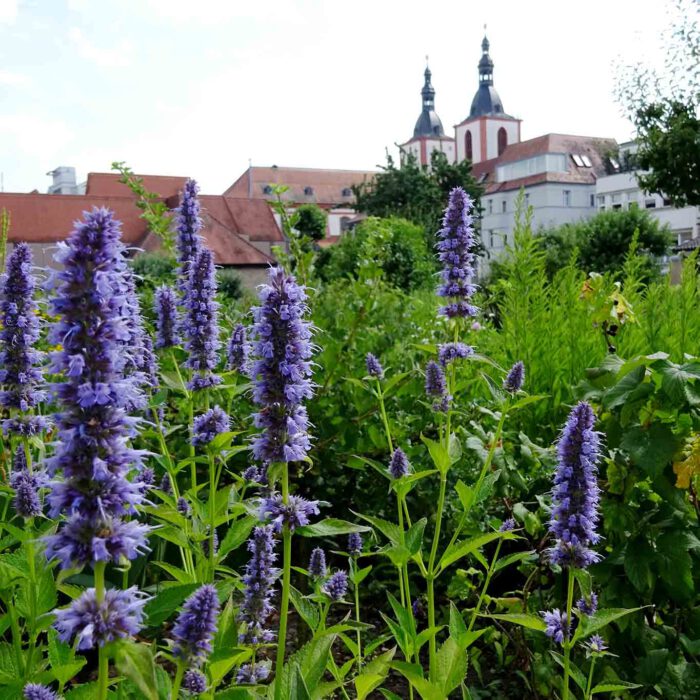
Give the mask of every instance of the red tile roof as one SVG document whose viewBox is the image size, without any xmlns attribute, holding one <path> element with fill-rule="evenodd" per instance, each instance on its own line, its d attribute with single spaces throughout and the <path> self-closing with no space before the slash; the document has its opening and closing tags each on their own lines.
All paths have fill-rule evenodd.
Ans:
<svg viewBox="0 0 700 700">
<path fill-rule="evenodd" d="M 265 186 L 278 184 L 290 187 L 283 199 L 299 204 L 308 202 L 326 206 L 342 204 L 351 205 L 355 198 L 351 195 L 343 195 L 343 190 L 373 178 L 378 172 L 372 171 L 339 170 L 325 169 L 274 167 L 255 167 L 248 168 L 223 194 L 241 198 L 262 199 L 274 199 L 273 195 L 264 193 Z M 304 194 L 307 187 L 312 188 L 313 194 Z"/>
<path fill-rule="evenodd" d="M 104 196 L 133 196 L 130 189 L 125 185 L 119 182 L 120 175 L 113 173 L 89 173 L 87 179 L 86 194 Z M 178 196 L 184 186 L 187 177 L 151 175 L 136 175 L 142 179 L 145 189 L 166 199 L 172 196 Z"/>
</svg>

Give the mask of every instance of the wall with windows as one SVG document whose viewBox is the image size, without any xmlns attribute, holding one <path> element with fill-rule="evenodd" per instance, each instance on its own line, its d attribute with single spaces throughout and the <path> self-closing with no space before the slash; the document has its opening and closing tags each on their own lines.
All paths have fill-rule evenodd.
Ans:
<svg viewBox="0 0 700 700">
<path fill-rule="evenodd" d="M 454 142 L 451 138 L 445 137 L 443 138 L 421 138 L 413 140 L 401 146 L 402 152 L 413 154 L 417 159 L 420 164 L 430 165 L 432 152 L 435 150 L 441 151 L 446 154 L 448 162 L 452 163 L 455 159 L 455 146 Z"/>
</svg>

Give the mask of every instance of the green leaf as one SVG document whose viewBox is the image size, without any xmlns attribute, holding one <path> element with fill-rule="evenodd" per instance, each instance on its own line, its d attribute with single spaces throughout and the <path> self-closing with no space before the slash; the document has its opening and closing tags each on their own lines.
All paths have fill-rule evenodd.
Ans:
<svg viewBox="0 0 700 700">
<path fill-rule="evenodd" d="M 501 538 L 506 539 L 513 539 L 517 536 L 510 532 L 494 532 L 476 536 L 460 542 L 457 542 L 446 550 L 440 560 L 438 567 L 439 570 L 443 570 L 468 555 L 479 549 L 483 546 L 493 541 Z"/>
<path fill-rule="evenodd" d="M 569 667 L 571 677 L 581 690 L 585 692 L 587 684 L 586 678 L 579 668 L 571 661 Z M 563 656 L 556 652 L 550 650 L 550 653 L 557 663 L 563 668 L 565 664 Z"/>
<path fill-rule="evenodd" d="M 331 537 L 353 533 L 366 532 L 370 530 L 369 527 L 334 518 L 327 518 L 325 520 L 295 529 L 295 534 L 307 537 Z"/>
<path fill-rule="evenodd" d="M 625 375 L 622 379 L 604 393 L 603 404 L 606 408 L 611 409 L 615 408 L 624 404 L 630 395 L 644 380 L 646 372 L 646 367 L 642 365 L 637 367 Z"/>
<path fill-rule="evenodd" d="M 696 362 L 692 362 L 679 366 L 669 363 L 667 363 L 659 368 L 662 376 L 662 389 L 675 404 L 683 404 L 686 397 L 685 388 L 688 383 L 696 379 L 700 378 L 700 363 Z"/>
<path fill-rule="evenodd" d="M 153 657 L 152 648 L 148 645 L 137 643 L 131 640 L 122 640 L 115 644 L 115 654 L 114 659 L 117 670 L 136 685 L 144 698 L 148 700 L 158 700 L 158 693 L 155 675 L 155 661 Z"/>
<path fill-rule="evenodd" d="M 354 682 L 357 696 L 357 700 L 363 700 L 374 690 L 379 687 L 386 677 L 386 674 L 382 675 L 374 673 L 365 672 L 355 678 Z"/>
<path fill-rule="evenodd" d="M 248 538 L 253 528 L 258 521 L 255 517 L 248 515 L 235 521 L 228 529 L 219 547 L 219 557 L 221 558 L 230 552 L 236 549 L 244 543 Z"/>
<path fill-rule="evenodd" d="M 621 442 L 621 448 L 627 452 L 635 463 L 651 477 L 655 478 L 661 475 L 666 467 L 671 461 L 678 448 L 678 440 L 674 435 L 670 426 L 660 423 L 653 423 L 648 429 L 637 425 L 626 432 Z"/>
<path fill-rule="evenodd" d="M 431 458 L 435 467 L 440 473 L 444 473 L 448 470 L 451 463 L 450 460 L 450 454 L 441 443 L 421 435 L 421 439 L 428 449 Z"/>
<path fill-rule="evenodd" d="M 360 513 L 354 513 L 354 514 L 370 523 L 372 525 L 389 539 L 393 544 L 397 545 L 401 544 L 403 537 L 398 525 L 382 519 L 371 516 L 364 515 Z"/>
<path fill-rule="evenodd" d="M 73 678 L 83 667 L 88 661 L 82 656 L 76 659 L 74 650 L 71 646 L 59 640 L 55 630 L 51 629 L 48 632 L 48 657 L 51 669 L 55 679 L 63 685 Z"/>
<path fill-rule="evenodd" d="M 479 616 L 482 617 L 501 620 L 507 622 L 513 623 L 526 628 L 542 632 L 546 630 L 546 625 L 544 621 L 541 617 L 535 615 L 523 613 L 510 613 L 508 614 L 484 614 Z"/>
<path fill-rule="evenodd" d="M 319 683 L 325 670 L 330 650 L 337 635 L 331 634 L 313 639 L 292 655 L 284 666 L 280 679 L 275 679 L 269 687 L 268 697 L 274 697 L 276 683 L 281 682 L 281 694 L 283 698 L 304 698 L 309 697 L 308 688 L 315 688 Z"/>
<path fill-rule="evenodd" d="M 412 557 L 420 552 L 422 545 L 424 531 L 428 520 L 425 517 L 414 523 L 411 527 L 405 534 L 405 544 Z"/>
<path fill-rule="evenodd" d="M 508 411 L 509 414 L 519 410 L 529 405 L 543 400 L 550 397 L 547 395 L 529 395 L 522 398 L 517 401 L 509 406 Z"/>
<path fill-rule="evenodd" d="M 494 568 L 494 573 L 515 564 L 532 557 L 537 553 L 533 550 L 530 551 L 518 552 L 499 558 Z"/>
<path fill-rule="evenodd" d="M 403 662 L 395 662 L 391 665 L 402 674 L 420 694 L 423 700 L 447 700 L 447 695 L 443 692 L 442 688 L 431 683 L 423 678 L 421 666 L 416 665 Z"/>
<path fill-rule="evenodd" d="M 452 691 L 458 687 L 466 675 L 467 669 L 467 656 L 464 649 L 450 636 L 442 645 L 439 649 L 436 656 L 436 677 L 439 681 L 443 692 L 448 696 Z"/>
<path fill-rule="evenodd" d="M 173 565 L 166 563 L 168 562 L 155 561 L 154 564 L 164 570 L 181 583 L 185 584 L 193 581 L 194 577 L 182 569 Z"/>
<path fill-rule="evenodd" d="M 692 571 L 692 562 L 690 554 L 682 538 L 675 532 L 666 532 L 658 537 L 656 544 L 656 561 L 661 580 L 673 599 L 679 601 L 691 600 L 694 592 L 694 585 Z"/>
<path fill-rule="evenodd" d="M 587 617 L 583 617 L 575 633 L 572 642 L 576 642 L 587 637 L 606 626 L 612 622 L 642 609 L 641 607 L 628 609 L 616 608 L 604 609 L 598 610 L 593 616 Z"/>
<path fill-rule="evenodd" d="M 234 647 L 224 647 L 215 649 L 209 657 L 207 665 L 214 686 L 218 685 L 234 666 L 240 665 L 249 659 L 251 654 L 250 649 Z"/>
<path fill-rule="evenodd" d="M 350 575 L 350 579 L 354 586 L 358 586 L 364 581 L 371 571 L 373 567 L 371 565 L 360 569 L 353 567 Z"/>
<path fill-rule="evenodd" d="M 319 612 L 317 606 L 304 596 L 294 587 L 290 585 L 290 598 L 294 607 L 298 613 L 310 628 L 314 633 L 319 623 Z"/>
<path fill-rule="evenodd" d="M 652 590 L 655 581 L 655 577 L 651 567 L 654 560 L 654 551 L 648 544 L 644 537 L 639 537 L 628 542 L 626 548 L 624 558 L 624 567 L 625 573 L 633 585 L 638 591 L 643 593 Z"/>
<path fill-rule="evenodd" d="M 149 601 L 145 607 L 145 611 L 147 618 L 147 624 L 152 627 L 160 627 L 171 615 L 184 600 L 191 593 L 197 588 L 198 584 L 190 583 L 191 584 L 176 585 L 164 588 L 153 598 Z"/>
<path fill-rule="evenodd" d="M 639 684 L 631 683 L 623 681 L 617 681 L 613 683 L 605 683 L 594 686 L 591 690 L 591 695 L 599 693 L 612 692 L 619 692 L 627 690 L 631 690 L 636 688 L 643 687 Z"/>
</svg>

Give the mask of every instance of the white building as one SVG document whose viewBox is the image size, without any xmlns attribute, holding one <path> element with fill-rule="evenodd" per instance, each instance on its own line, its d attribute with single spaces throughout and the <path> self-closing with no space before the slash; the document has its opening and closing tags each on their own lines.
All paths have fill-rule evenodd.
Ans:
<svg viewBox="0 0 700 700">
<path fill-rule="evenodd" d="M 597 179 L 596 187 L 596 206 L 598 211 L 613 210 L 626 210 L 634 207 L 643 208 L 661 223 L 668 226 L 673 233 L 678 247 L 700 236 L 700 207 L 691 206 L 677 208 L 672 205 L 670 199 L 661 194 L 644 192 L 639 186 L 636 177 L 637 172 L 629 167 L 625 167 L 625 163 L 633 162 L 636 146 L 634 142 L 620 144 L 620 161 L 623 165 L 620 171 Z"/>
</svg>

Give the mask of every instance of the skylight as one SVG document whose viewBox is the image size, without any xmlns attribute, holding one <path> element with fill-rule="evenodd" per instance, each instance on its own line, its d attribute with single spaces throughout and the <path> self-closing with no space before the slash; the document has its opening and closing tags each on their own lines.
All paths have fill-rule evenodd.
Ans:
<svg viewBox="0 0 700 700">
<path fill-rule="evenodd" d="M 571 157 L 577 167 L 584 167 L 584 163 L 580 155 L 576 154 L 572 154 Z"/>
</svg>

